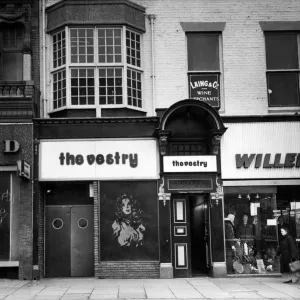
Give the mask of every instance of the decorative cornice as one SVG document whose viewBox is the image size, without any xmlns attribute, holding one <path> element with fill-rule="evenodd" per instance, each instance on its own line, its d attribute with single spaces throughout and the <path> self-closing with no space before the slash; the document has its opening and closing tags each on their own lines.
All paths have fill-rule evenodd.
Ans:
<svg viewBox="0 0 300 300">
<path fill-rule="evenodd" d="M 297 111 L 294 115 L 270 115 L 242 116 L 223 116 L 221 117 L 224 123 L 244 123 L 265 122 L 299 122 L 300 120 L 300 112 L 298 115 Z"/>
<path fill-rule="evenodd" d="M 35 119 L 33 120 L 35 124 L 39 125 L 40 124 L 101 124 L 114 123 L 112 124 L 119 123 L 151 123 L 158 124 L 160 118 L 156 117 L 131 117 L 129 118 L 67 118 Z"/>
<path fill-rule="evenodd" d="M 0 14 L 0 18 L 1 18 L 8 21 L 15 21 L 22 18 L 25 14 L 25 12 L 21 12 L 23 13 L 15 14 Z"/>
<path fill-rule="evenodd" d="M 12 23 L 17 21 L 25 24 L 26 23 L 30 22 L 31 12 L 31 8 L 30 3 L 20 3 L 23 1 L 19 1 L 21 2 L 17 4 L 7 4 L 3 6 L 2 5 L 2 10 L 0 13 L 0 23 L 5 22 Z"/>
</svg>

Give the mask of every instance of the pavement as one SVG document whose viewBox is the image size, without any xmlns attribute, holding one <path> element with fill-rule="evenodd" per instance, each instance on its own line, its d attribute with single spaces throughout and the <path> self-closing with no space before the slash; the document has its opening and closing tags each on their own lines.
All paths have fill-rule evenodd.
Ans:
<svg viewBox="0 0 300 300">
<path fill-rule="evenodd" d="M 153 299 L 157 300 L 166 299 L 245 299 L 249 300 L 260 299 L 300 299 L 300 283 L 284 284 L 285 277 L 265 278 L 252 277 L 250 278 L 221 278 L 197 277 L 195 278 L 165 279 L 107 279 L 85 278 L 69 278 L 41 279 L 37 281 L 27 281 L 4 279 L 0 279 L 0 299 L 11 300 L 23 300 L 27 299 L 44 300 L 80 300 L 91 299 L 95 300 L 116 299 Z"/>
</svg>

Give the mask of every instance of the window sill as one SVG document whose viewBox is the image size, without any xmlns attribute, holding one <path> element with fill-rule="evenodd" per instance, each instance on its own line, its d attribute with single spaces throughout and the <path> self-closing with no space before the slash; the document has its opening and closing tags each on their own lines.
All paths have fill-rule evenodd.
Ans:
<svg viewBox="0 0 300 300">
<path fill-rule="evenodd" d="M 271 113 L 293 113 L 300 112 L 300 106 L 296 106 L 298 107 L 268 107 L 268 112 Z"/>
</svg>

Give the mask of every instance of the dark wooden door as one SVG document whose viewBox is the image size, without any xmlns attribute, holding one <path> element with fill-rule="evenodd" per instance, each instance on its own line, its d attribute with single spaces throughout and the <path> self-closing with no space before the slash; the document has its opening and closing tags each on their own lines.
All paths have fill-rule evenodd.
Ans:
<svg viewBox="0 0 300 300">
<path fill-rule="evenodd" d="M 45 259 L 45 277 L 93 276 L 94 270 L 93 264 L 94 260 L 93 255 L 94 250 L 93 235 L 93 206 L 46 206 L 46 224 Z"/>
<path fill-rule="evenodd" d="M 45 251 L 45 277 L 69 277 L 71 273 L 71 267 L 70 244 L 70 206 L 51 206 L 46 208 L 46 223 L 45 228 L 46 232 Z"/>
<path fill-rule="evenodd" d="M 93 276 L 94 272 L 94 260 L 93 231 L 93 206 L 72 206 L 71 213 L 71 276 Z"/>
<path fill-rule="evenodd" d="M 173 246 L 172 253 L 172 257 L 174 269 L 174 277 L 191 277 L 191 258 L 190 235 L 190 212 L 188 200 L 188 196 L 182 196 L 173 196 L 172 201 L 172 242 Z"/>
</svg>

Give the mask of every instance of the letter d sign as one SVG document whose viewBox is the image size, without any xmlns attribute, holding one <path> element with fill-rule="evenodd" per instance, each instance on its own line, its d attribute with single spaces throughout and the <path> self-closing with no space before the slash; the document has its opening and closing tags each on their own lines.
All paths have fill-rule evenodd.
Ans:
<svg viewBox="0 0 300 300">
<path fill-rule="evenodd" d="M 14 153 L 18 151 L 20 147 L 19 143 L 17 141 L 13 140 L 4 140 L 5 145 L 4 146 L 4 152 L 7 153 Z"/>
</svg>

